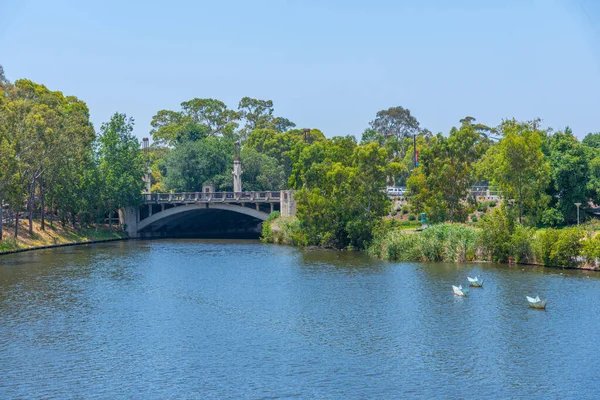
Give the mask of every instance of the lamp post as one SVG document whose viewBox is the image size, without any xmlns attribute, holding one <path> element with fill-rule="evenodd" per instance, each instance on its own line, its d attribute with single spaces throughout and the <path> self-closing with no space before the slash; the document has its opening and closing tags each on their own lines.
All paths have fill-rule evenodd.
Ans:
<svg viewBox="0 0 600 400">
<path fill-rule="evenodd" d="M 577 224 L 579 227 L 579 209 L 582 203 L 573 203 L 576 205 L 577 209 Z"/>
</svg>

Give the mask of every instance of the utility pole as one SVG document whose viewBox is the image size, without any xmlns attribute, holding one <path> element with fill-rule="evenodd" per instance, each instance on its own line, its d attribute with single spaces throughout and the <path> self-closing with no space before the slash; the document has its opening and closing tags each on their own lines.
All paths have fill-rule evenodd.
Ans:
<svg viewBox="0 0 600 400">
<path fill-rule="evenodd" d="M 418 153 L 416 143 L 416 134 L 414 134 L 413 137 L 413 162 L 414 164 L 413 169 L 417 169 L 416 168 L 418 165 Z"/>
</svg>

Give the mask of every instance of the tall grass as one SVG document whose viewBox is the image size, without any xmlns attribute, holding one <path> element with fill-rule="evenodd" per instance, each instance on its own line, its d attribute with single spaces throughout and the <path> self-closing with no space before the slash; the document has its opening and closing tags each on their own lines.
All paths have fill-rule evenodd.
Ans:
<svg viewBox="0 0 600 400">
<path fill-rule="evenodd" d="M 422 232 L 398 230 L 391 230 L 377 235 L 368 251 L 372 255 L 383 259 L 406 261 L 439 261 L 462 262 L 474 260 L 478 253 L 477 245 L 478 229 L 471 227 L 454 224 L 439 224 L 430 227 Z"/>
<path fill-rule="evenodd" d="M 589 268 L 596 268 L 600 259 L 600 233 L 582 228 L 546 229 L 537 230 L 517 224 L 509 230 L 485 230 L 481 228 L 454 224 L 440 224 L 431 226 L 422 232 L 393 229 L 384 230 L 377 233 L 368 251 L 370 255 L 383 259 L 403 261 L 440 261 L 451 262 L 486 261 L 490 260 L 504 262 L 511 258 L 518 263 L 563 267 L 579 267 L 583 265 Z"/>
</svg>

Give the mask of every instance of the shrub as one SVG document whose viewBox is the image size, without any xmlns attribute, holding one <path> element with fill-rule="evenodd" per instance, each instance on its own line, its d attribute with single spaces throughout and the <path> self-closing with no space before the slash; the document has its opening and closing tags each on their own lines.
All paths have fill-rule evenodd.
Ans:
<svg viewBox="0 0 600 400">
<path fill-rule="evenodd" d="M 280 211 L 274 211 L 270 213 L 267 219 L 267 222 L 270 222 L 280 217 L 281 215 Z"/>
<path fill-rule="evenodd" d="M 408 214 L 410 210 L 410 207 L 407 205 L 406 205 L 401 208 L 401 209 L 402 214 L 405 215 L 403 214 Z"/>
<path fill-rule="evenodd" d="M 555 208 L 550 208 L 543 211 L 542 216 L 542 225 L 553 227 L 564 224 L 564 219 L 563 215 L 560 211 Z"/>
<path fill-rule="evenodd" d="M 395 230 L 386 232 L 382 235 L 377 235 L 368 251 L 372 255 L 392 260 L 409 261 L 447 261 L 462 262 L 475 259 L 477 251 L 477 229 L 460 225 L 450 224 L 440 224 L 431 226 L 422 232 Z"/>
<path fill-rule="evenodd" d="M 478 218 L 477 215 L 473 214 L 472 216 L 471 214 L 471 218 L 470 216 L 472 222 L 478 222 Z"/>
<path fill-rule="evenodd" d="M 408 219 L 410 220 L 408 221 L 414 221 L 418 218 L 413 214 L 409 215 Z"/>
<path fill-rule="evenodd" d="M 597 262 L 600 258 L 600 234 L 595 236 L 586 238 L 582 243 L 582 254 L 586 259 L 587 264 L 595 266 L 599 263 Z"/>
<path fill-rule="evenodd" d="M 536 257 L 536 252 L 534 248 L 535 237 L 535 229 L 518 224 L 517 223 L 511 237 L 511 252 L 512 256 L 517 263 L 532 263 L 539 257 Z"/>
<path fill-rule="evenodd" d="M 493 200 L 488 203 L 490 208 L 492 208 L 496 207 L 497 203 L 495 200 Z"/>
<path fill-rule="evenodd" d="M 477 211 L 482 212 L 486 212 L 487 210 L 487 204 L 485 202 L 481 202 L 477 204 Z"/>
<path fill-rule="evenodd" d="M 511 251 L 511 236 L 514 229 L 514 219 L 510 216 L 505 208 L 494 208 L 491 213 L 482 216 L 478 224 L 481 229 L 479 237 L 479 246 L 485 254 L 486 258 L 489 257 L 494 261 L 503 262 L 507 261 L 508 257 L 512 256 Z"/>
<path fill-rule="evenodd" d="M 582 239 L 584 236 L 584 231 L 578 228 L 567 228 L 560 230 L 549 228 L 538 232 L 536 243 L 537 251 L 544 265 L 553 266 L 560 266 L 564 267 L 577 265 L 582 261 L 578 258 L 582 255 L 583 245 Z"/>
</svg>

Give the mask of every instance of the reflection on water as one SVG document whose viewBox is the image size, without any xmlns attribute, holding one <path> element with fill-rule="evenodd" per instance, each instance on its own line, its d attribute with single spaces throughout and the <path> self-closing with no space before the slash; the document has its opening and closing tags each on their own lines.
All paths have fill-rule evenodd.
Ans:
<svg viewBox="0 0 600 400">
<path fill-rule="evenodd" d="M 576 398 L 597 398 L 600 392 L 597 381 L 599 324 L 597 320 L 600 289 L 599 275 L 595 273 L 487 264 L 384 263 L 354 252 L 305 251 L 283 246 L 264 245 L 255 241 L 199 240 L 169 240 L 161 241 L 135 241 L 37 251 L 0 257 L 0 398 L 253 398 L 276 397 L 317 398 Z M 451 295 L 451 284 L 467 285 L 466 277 L 476 275 L 485 279 L 484 288 L 472 288 L 465 299 Z M 539 295 L 550 299 L 546 312 L 529 309 L 524 295 Z"/>
</svg>

